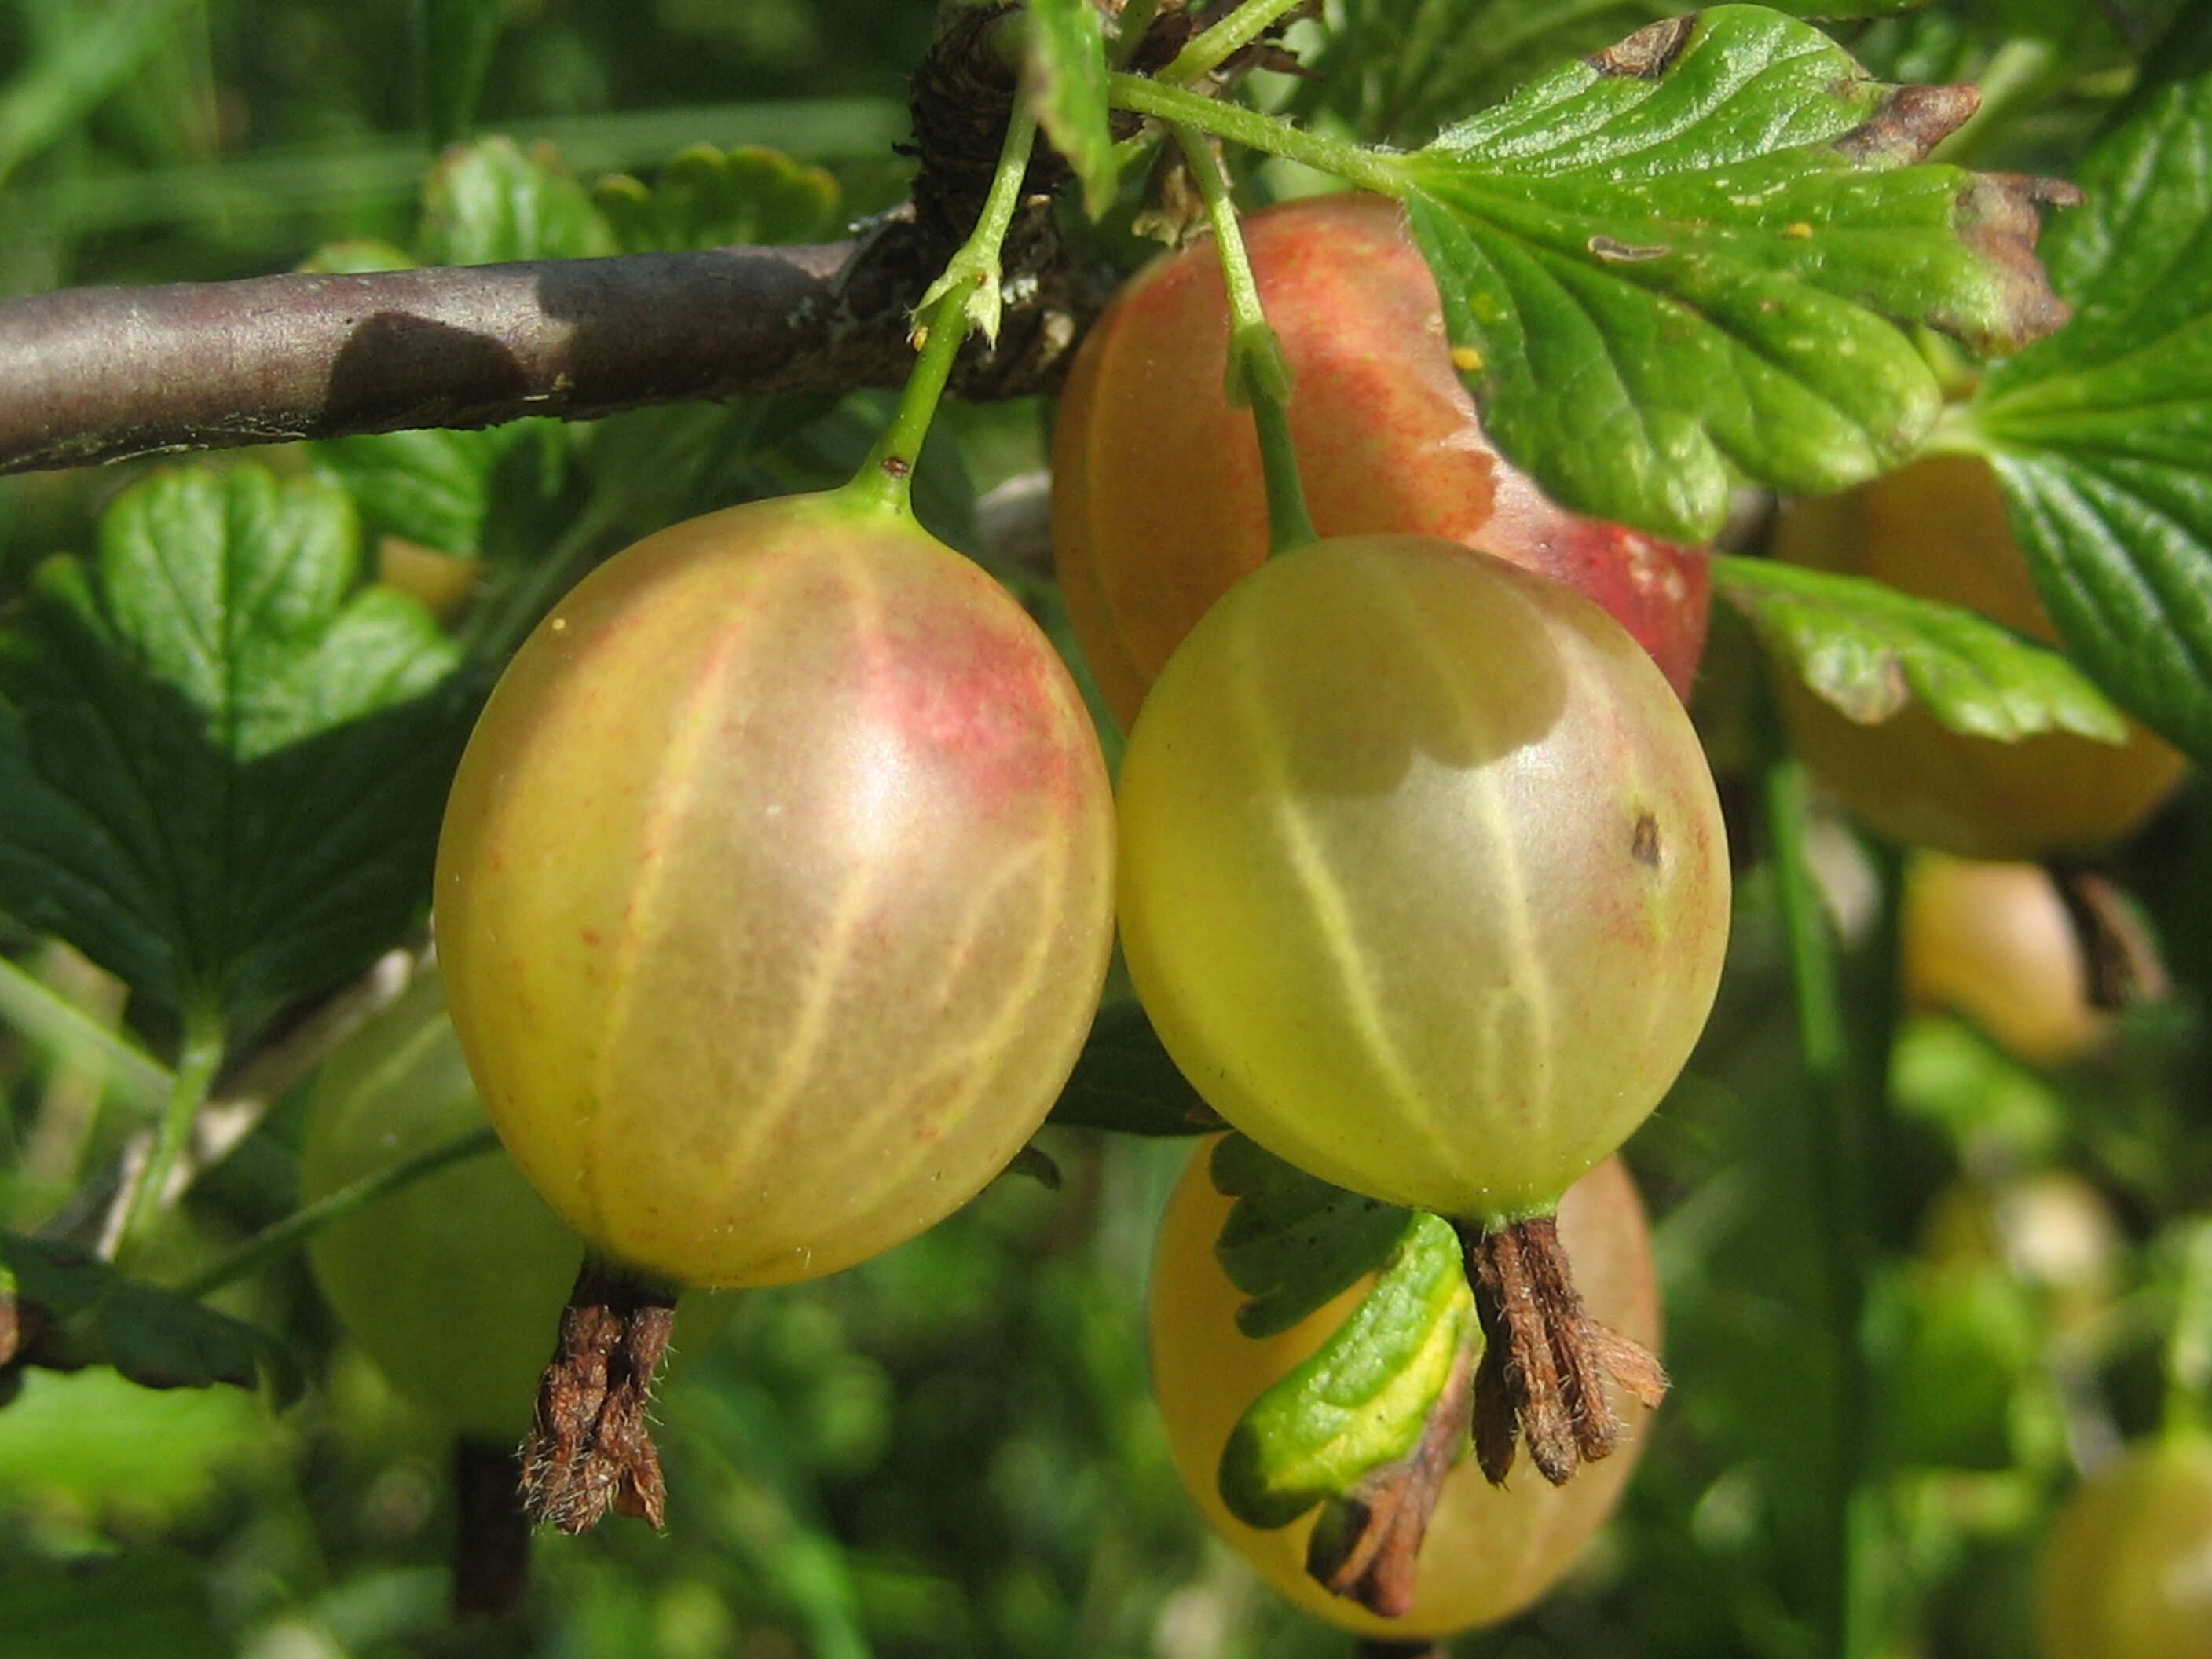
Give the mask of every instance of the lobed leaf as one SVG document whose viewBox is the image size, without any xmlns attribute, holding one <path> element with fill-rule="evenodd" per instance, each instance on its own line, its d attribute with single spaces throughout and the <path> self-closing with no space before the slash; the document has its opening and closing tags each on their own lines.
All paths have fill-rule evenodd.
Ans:
<svg viewBox="0 0 2212 1659">
<path fill-rule="evenodd" d="M 1459 1241 L 1449 1224 L 1425 1212 L 1412 1212 L 1398 1242 L 1367 1294 L 1321 1349 L 1264 1392 L 1240 1419 L 1224 1446 L 1218 1474 L 1219 1492 L 1231 1513 L 1255 1528 L 1280 1528 L 1325 1500 L 1349 1494 L 1368 1472 L 1405 1457 L 1421 1442 L 1474 1315 Z"/>
<path fill-rule="evenodd" d="M 1984 346 L 2016 345 L 2056 325 L 2062 314 L 2027 252 L 2037 229 L 2032 188 L 1917 161 L 1975 107 L 1972 88 L 1892 88 L 1874 82 L 1818 30 L 1760 7 L 1729 4 L 1644 30 L 1595 58 L 1571 64 L 1391 165 L 1403 184 L 1413 232 L 1437 276 L 1454 353 L 1501 449 L 1571 507 L 1680 539 L 1705 539 L 1718 529 L 1741 475 L 1799 493 L 1831 493 L 1899 464 L 1917 449 L 1942 406 L 1936 380 L 1899 325 L 1925 323 Z"/>
<path fill-rule="evenodd" d="M 1310 78 L 1298 100 L 1301 109 L 1334 112 L 1364 141 L 1395 141 L 1429 133 L 1460 112 L 1492 103 L 1565 58 L 1595 52 L 1652 21 L 1656 8 L 1646 0 L 1589 0 L 1566 6 L 1555 0 L 1340 0 L 1322 46 L 1305 60 Z M 1801 16 L 1838 18 L 1894 14 L 1921 5 L 1924 0 L 1780 0 L 1776 9 Z"/>
<path fill-rule="evenodd" d="M 1288 1329 L 1381 1266 L 1403 1243 L 1416 1223 L 1415 1212 L 1334 1187 L 1297 1170 L 1240 1135 L 1229 1135 L 1214 1148 L 1208 1170 L 1217 1190 L 1236 1199 L 1215 1248 L 1225 1276 L 1250 1298 L 1237 1312 L 1237 1326 L 1246 1337 L 1261 1338 Z"/>
<path fill-rule="evenodd" d="M 1120 167 L 1109 125 L 1108 68 L 1099 11 L 1093 0 L 1028 0 L 1026 38 L 1021 72 L 1021 91 L 1042 132 L 1074 173 L 1081 186 L 1086 216 L 1096 221 L 1111 206 Z"/>
<path fill-rule="evenodd" d="M 2076 310 L 2067 328 L 1995 369 L 1984 381 L 1970 413 L 1996 468 L 2043 601 L 2068 648 L 2113 696 L 2200 761 L 2212 761 L 2212 73 L 2200 64 L 2195 76 L 2156 86 L 2090 153 L 2081 175 L 2088 204 L 2056 227 L 2047 251 L 2053 282 Z"/>
<path fill-rule="evenodd" d="M 1773 656 L 1850 719 L 1869 725 L 1885 720 L 1911 699 L 1948 728 L 1972 735 L 2008 741 L 2056 729 L 2117 743 L 2126 736 L 2123 717 L 2066 658 L 1969 610 L 1909 596 L 1881 582 L 1762 559 L 1715 556 L 1712 574 L 1716 590 L 1746 617 Z"/>
<path fill-rule="evenodd" d="M 222 476 L 203 471 L 160 472 L 122 495 L 102 517 L 97 565 L 58 557 L 40 570 L 31 602 L 0 644 L 0 906 L 29 926 L 61 935 L 141 992 L 173 1004 L 207 999 L 232 1008 L 305 991 L 353 972 L 405 928 L 423 905 L 441 799 L 474 708 L 474 691 L 455 677 L 459 653 L 416 603 L 386 589 L 359 592 L 361 538 L 349 501 L 333 486 L 241 466 Z"/>
</svg>

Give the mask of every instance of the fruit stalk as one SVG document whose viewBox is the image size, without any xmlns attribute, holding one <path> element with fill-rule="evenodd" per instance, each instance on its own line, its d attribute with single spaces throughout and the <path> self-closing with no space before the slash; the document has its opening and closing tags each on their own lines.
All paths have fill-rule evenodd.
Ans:
<svg viewBox="0 0 2212 1659">
<path fill-rule="evenodd" d="M 1231 406 L 1249 406 L 1255 420 L 1265 483 L 1271 552 L 1279 553 L 1316 539 L 1318 534 L 1305 501 L 1287 410 L 1291 380 L 1278 341 L 1265 316 L 1223 163 L 1202 134 L 1179 122 L 1170 128 L 1185 156 L 1206 208 L 1224 275 L 1230 319 L 1230 340 L 1224 372 L 1227 398 Z"/>
<path fill-rule="evenodd" d="M 611 1510 L 662 1526 L 665 1492 L 658 1454 L 651 1438 L 647 1413 L 653 1382 L 672 1333 L 677 1290 L 596 1256 L 587 1255 L 562 1317 L 557 1346 L 540 1383 L 532 1428 L 522 1449 L 521 1500 L 527 1518 L 573 1534 L 593 1527 Z"/>
<path fill-rule="evenodd" d="M 977 225 L 916 308 L 913 340 L 918 354 L 891 422 L 878 439 L 853 483 L 853 489 L 909 517 L 912 473 L 961 347 L 973 324 L 994 341 L 1001 307 L 1000 251 L 1017 208 L 1036 133 L 1035 117 L 1018 100 L 1010 113 L 1000 157 Z"/>
</svg>

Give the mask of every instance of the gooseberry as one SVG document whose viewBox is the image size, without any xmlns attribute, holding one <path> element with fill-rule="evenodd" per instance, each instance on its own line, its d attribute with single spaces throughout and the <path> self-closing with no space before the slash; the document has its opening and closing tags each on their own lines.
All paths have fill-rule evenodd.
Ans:
<svg viewBox="0 0 2212 1659">
<path fill-rule="evenodd" d="M 1705 554 L 1565 511 L 1493 450 L 1448 353 L 1437 286 L 1393 201 L 1355 192 L 1305 198 L 1246 216 L 1243 232 L 1265 307 L 1294 379 L 1289 416 L 1309 510 L 1321 535 L 1403 532 L 1458 541 L 1571 584 L 1606 607 L 1658 660 L 1678 692 L 1686 696 L 1703 645 L 1711 597 Z M 1104 698 L 1125 730 L 1170 652 L 1208 606 L 1268 554 L 1267 519 L 1258 446 L 1250 412 L 1230 407 L 1224 386 L 1230 319 L 1216 249 L 1207 240 L 1158 261 L 1125 287 L 1084 340 L 1059 404 L 1053 451 L 1053 531 L 1057 567 L 1073 624 Z"/>
<path fill-rule="evenodd" d="M 2212 1443 L 2197 1437 L 2134 1447 L 2115 1464 L 2085 1480 L 2063 1505 L 2045 1543 L 2038 1584 L 2038 1643 L 2045 1659 L 2212 1659 Z"/>
<path fill-rule="evenodd" d="M 2110 1032 L 2111 1018 L 2090 1000 L 2087 966 L 2075 927 L 2051 875 L 2039 865 L 1963 860 L 1922 851 L 1907 866 L 1900 924 L 1900 951 L 1907 998 L 1914 1006 L 1960 1013 L 2021 1059 L 2040 1066 L 2062 1064 L 2094 1048 Z"/>
<path fill-rule="evenodd" d="M 1260 1394 L 1313 1353 L 1346 1316 L 1366 1286 L 1364 1281 L 1279 1336 L 1247 1339 L 1234 1322 L 1243 1295 L 1224 1273 L 1212 1248 L 1231 1206 L 1207 1176 L 1210 1146 L 1200 1147 L 1170 1199 L 1157 1248 L 1149 1301 L 1153 1384 L 1178 1474 L 1208 1522 L 1274 1589 L 1303 1610 L 1360 1634 L 1403 1638 L 1438 1637 L 1508 1617 L 1542 1595 L 1571 1566 L 1616 1504 L 1642 1447 L 1643 1413 L 1631 1411 L 1629 1432 L 1616 1455 L 1562 1487 L 1535 1480 L 1495 1487 L 1468 1461 L 1447 1476 L 1420 1553 L 1414 1603 L 1406 1614 L 1388 1620 L 1323 1589 L 1304 1570 L 1313 1513 L 1282 1528 L 1258 1529 L 1234 1517 L 1220 1497 L 1216 1474 L 1234 1425 Z M 1570 1188 L 1559 1204 L 1559 1224 L 1593 1315 L 1647 1347 L 1658 1342 L 1660 1308 L 1644 1212 L 1632 1182 L 1619 1159 L 1607 1159 Z"/>
<path fill-rule="evenodd" d="M 688 1285 L 785 1283 L 838 1270 L 914 1236 L 963 1203 L 1005 1166 L 1039 1124 L 1068 1072 L 1094 1014 L 1110 949 L 1112 813 L 1103 763 L 1082 701 L 1046 638 L 1002 587 L 898 514 L 842 492 L 750 503 L 675 526 L 616 556 L 570 592 L 527 640 L 492 695 L 458 770 L 438 856 L 435 927 L 454 1022 L 490 1116 L 517 1162 L 556 1212 L 614 1259 Z"/>
<path fill-rule="evenodd" d="M 1323 539 L 1270 560 L 1218 601 L 1176 650 L 1134 725 L 1121 771 L 1121 921 L 1132 981 L 1170 1055 L 1230 1125 L 1304 1171 L 1358 1193 L 1437 1212 L 1459 1224 L 1489 1352 L 1475 1381 L 1478 1457 L 1492 1480 L 1504 1480 L 1518 1438 L 1555 1484 L 1612 1449 L 1621 1427 L 1611 1412 L 1575 1410 L 1570 1399 L 1601 1400 L 1607 1374 L 1655 1402 L 1666 1384 L 1655 1362 L 1583 1314 L 1550 1219 L 1561 1194 L 1648 1116 L 1686 1059 L 1710 1010 L 1727 939 L 1728 860 L 1716 789 L 1686 714 L 1649 656 L 1601 608 L 1559 582 L 1437 538 L 1375 536 Z"/>
<path fill-rule="evenodd" d="M 1198 1091 L 1235 1127 L 1310 1174 L 1373 1197 L 1491 1224 L 1540 1214 L 1646 1117 L 1685 1060 L 1711 1007 L 1728 932 L 1728 865 L 1716 790 L 1687 717 L 1649 659 L 1603 611 L 1559 583 L 1432 538 L 1328 538 L 1269 561 L 1223 599 L 1187 638 L 1155 685 L 1130 738 L 1121 776 L 1121 914 L 1130 975 L 1166 1047 Z"/>
<path fill-rule="evenodd" d="M 2021 860 L 2098 847 L 2126 835 L 2168 795 L 2185 768 L 2181 756 L 2136 724 L 2118 745 L 2058 732 L 2009 743 L 1954 732 L 1911 704 L 1874 726 L 1852 721 L 1790 678 L 1781 682 L 1781 703 L 1795 740 L 1819 781 L 1858 817 L 1888 840 L 1984 860 Z M 1787 504 L 1778 520 L 1771 548 L 1776 556 L 1803 565 L 1876 579 L 1912 595 L 1964 606 L 2039 641 L 2057 637 L 2036 592 L 1990 465 L 1978 456 L 1935 454 L 1847 493 Z"/>
</svg>

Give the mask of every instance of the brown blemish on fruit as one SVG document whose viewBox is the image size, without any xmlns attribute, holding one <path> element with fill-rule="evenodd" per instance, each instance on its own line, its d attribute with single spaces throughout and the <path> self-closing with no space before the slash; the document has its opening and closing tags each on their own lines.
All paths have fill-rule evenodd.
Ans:
<svg viewBox="0 0 2212 1659">
<path fill-rule="evenodd" d="M 1662 860 L 1661 836 L 1658 823 L 1654 815 L 1646 811 L 1639 815 L 1633 830 L 1631 844 L 1631 854 L 1638 862 L 1650 867 L 1656 867 Z"/>
<path fill-rule="evenodd" d="M 1660 79 L 1683 50 L 1697 21 L 1694 15 L 1664 20 L 1644 27 L 1613 46 L 1585 59 L 1601 74 L 1650 80 Z"/>
</svg>

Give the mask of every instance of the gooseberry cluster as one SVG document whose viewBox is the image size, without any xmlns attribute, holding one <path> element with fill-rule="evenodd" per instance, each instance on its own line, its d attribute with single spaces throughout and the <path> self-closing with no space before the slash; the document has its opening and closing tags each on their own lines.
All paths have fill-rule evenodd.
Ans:
<svg viewBox="0 0 2212 1659">
<path fill-rule="evenodd" d="M 1647 1115 L 1684 1060 L 1711 1003 L 1727 929 L 1728 869 L 1714 787 L 1683 708 L 1709 603 L 1704 555 L 1565 514 L 1492 451 L 1443 349 L 1434 286 L 1391 204 L 1344 197 L 1255 216 L 1251 247 L 1298 386 L 1298 439 L 1324 535 L 1272 561 L 1248 425 L 1219 392 L 1225 321 L 1210 249 L 1194 248 L 1137 280 L 1085 344 L 1060 411 L 1054 535 L 1077 632 L 1131 734 L 1116 803 L 1082 702 L 1044 635 L 1000 587 L 871 487 L 752 503 L 673 526 L 614 556 L 565 597 L 525 643 L 490 698 L 454 781 L 438 860 L 435 930 L 453 1030 L 490 1121 L 550 1210 L 591 1244 L 536 1411 L 525 1484 L 538 1517 L 577 1528 L 611 1506 L 658 1518 L 659 1482 L 641 1415 L 674 1285 L 772 1285 L 839 1270 L 914 1235 L 968 1199 L 1021 1149 L 1065 1080 L 1099 1000 L 1116 906 L 1136 988 L 1172 1056 L 1223 1117 L 1298 1168 L 1367 1195 L 1440 1213 L 1461 1227 L 1488 1350 L 1470 1393 L 1480 1466 L 1501 1481 L 1521 1440 L 1553 1484 L 1625 1442 L 1608 1377 L 1656 1402 L 1650 1278 L 1583 1310 L 1552 1220 L 1561 1199 Z M 1608 1504 L 1618 1475 L 1566 1499 L 1515 1498 L 1497 1523 L 1577 1543 Z M 1632 1193 L 1612 1174 L 1613 1243 L 1642 1249 Z M 1493 1617 L 1541 1585 L 1533 1565 L 1464 1617 Z M 1203 487 L 1177 471 L 1197 456 L 1228 467 Z M 1163 1250 L 1163 1286 L 1200 1266 Z"/>
<path fill-rule="evenodd" d="M 1726 940 L 1729 880 L 1715 786 L 1683 708 L 1709 606 L 1705 555 L 1565 513 L 1495 453 L 1446 351 L 1436 287 L 1394 203 L 1356 195 L 1309 199 L 1250 216 L 1242 227 L 1254 276 L 1292 378 L 1291 436 L 1318 539 L 1272 559 L 1259 436 L 1222 386 L 1231 323 L 1212 247 L 1194 246 L 1134 278 L 1085 341 L 1063 398 L 1054 444 L 1054 550 L 1073 622 L 1111 708 L 1131 730 L 1119 786 L 1121 927 L 1133 981 L 1167 1048 L 1197 1090 L 1229 1123 L 1291 1164 L 1358 1194 L 1442 1214 L 1461 1228 L 1486 1348 L 1471 1393 L 1475 1463 L 1502 1483 L 1521 1442 L 1552 1486 L 1492 1494 L 1470 1465 L 1435 1495 L 1437 1550 L 1483 1552 L 1412 1592 L 1394 1575 L 1349 1575 L 1326 1594 L 1297 1565 L 1313 1520 L 1268 1534 L 1231 1519 L 1212 1484 L 1236 1415 L 1343 1318 L 1341 1306 L 1267 1344 L 1229 1330 L 1236 1296 L 1203 1248 L 1224 1209 L 1194 1165 L 1171 1211 L 1155 1275 L 1155 1374 L 1182 1470 L 1210 1518 L 1294 1599 L 1357 1630 L 1431 1635 L 1504 1616 L 1542 1590 L 1601 1519 L 1626 1474 L 1561 1484 L 1633 1433 L 1608 1393 L 1615 1381 L 1655 1405 L 1664 1382 L 1646 1346 L 1656 1333 L 1646 1263 L 1638 1301 L 1611 1265 L 1642 1239 L 1624 1176 L 1589 1178 L 1613 1195 L 1605 1292 L 1585 1311 L 1553 1222 L 1563 1194 L 1610 1154 L 1660 1100 L 1705 1024 Z"/>
</svg>

